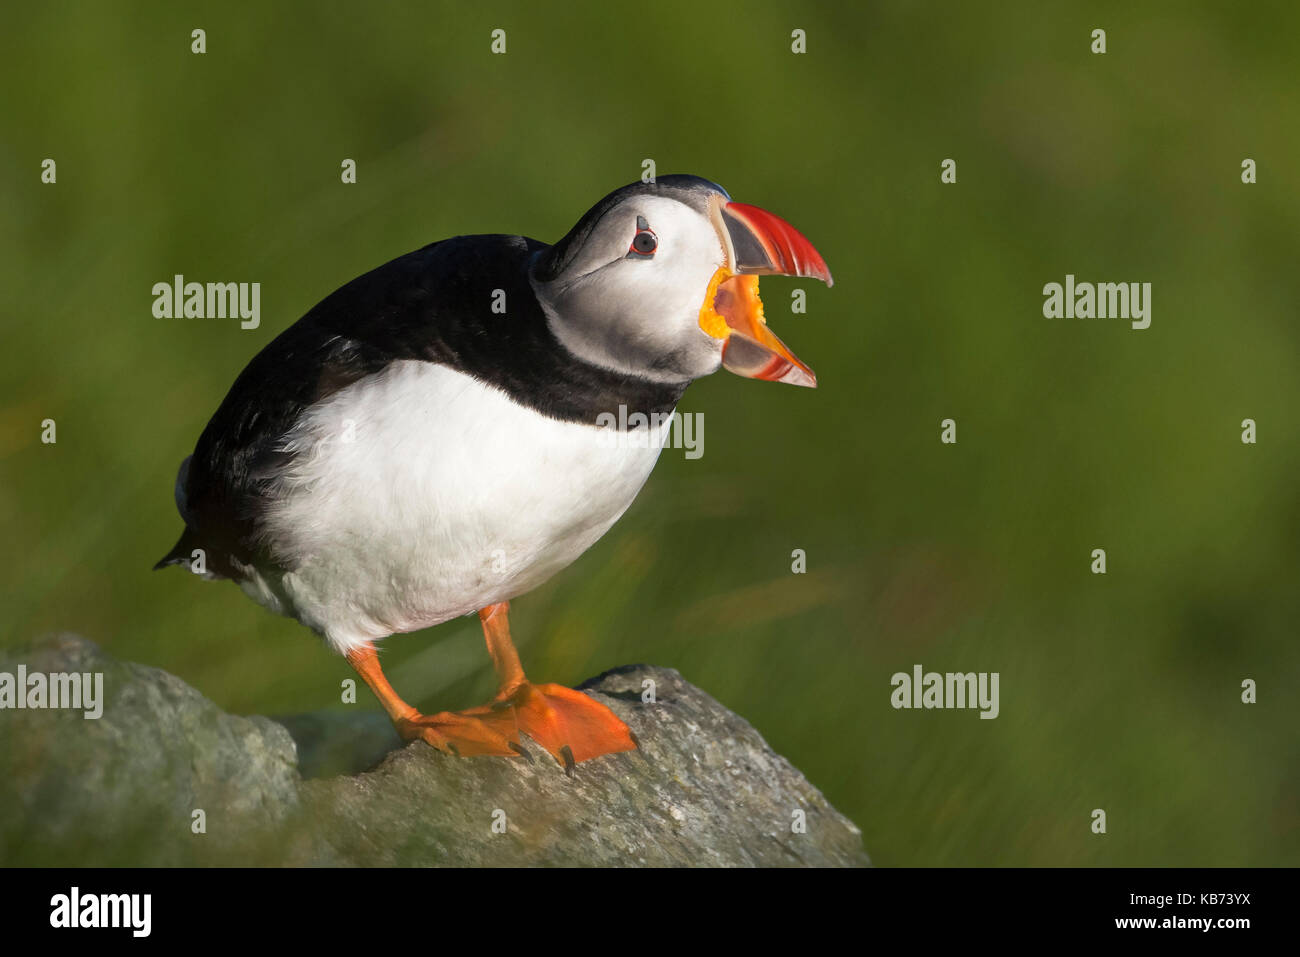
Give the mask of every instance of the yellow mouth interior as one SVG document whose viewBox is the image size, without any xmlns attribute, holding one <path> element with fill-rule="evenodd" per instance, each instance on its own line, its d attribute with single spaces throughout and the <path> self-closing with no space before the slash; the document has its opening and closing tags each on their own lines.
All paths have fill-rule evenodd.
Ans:
<svg viewBox="0 0 1300 957">
<path fill-rule="evenodd" d="M 699 324 L 702 330 L 715 339 L 726 340 L 734 328 L 749 333 L 766 323 L 763 308 L 758 289 L 758 275 L 735 275 L 725 267 L 720 267 L 711 279 L 699 317 Z"/>
</svg>

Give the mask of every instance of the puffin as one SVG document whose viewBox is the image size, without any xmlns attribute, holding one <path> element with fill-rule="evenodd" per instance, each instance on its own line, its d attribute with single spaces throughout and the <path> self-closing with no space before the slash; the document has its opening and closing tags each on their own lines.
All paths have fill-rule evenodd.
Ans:
<svg viewBox="0 0 1300 957">
<path fill-rule="evenodd" d="M 833 284 L 826 263 L 808 239 L 782 218 L 756 206 L 734 202 L 720 185 L 695 175 L 670 175 L 627 185 L 604 196 L 554 245 L 517 235 L 464 235 L 435 242 L 367 272 L 333 292 L 262 349 L 243 369 L 179 468 L 173 496 L 185 529 L 155 569 L 180 564 L 204 579 L 234 581 L 252 600 L 313 630 L 364 679 L 405 741 L 421 740 L 447 755 L 529 757 L 520 736 L 538 743 L 570 774 L 577 763 L 640 746 L 633 731 L 606 707 L 574 688 L 528 680 L 510 635 L 508 605 L 568 566 L 600 539 L 630 506 L 656 463 L 678 401 L 690 383 L 722 368 L 743 377 L 813 388 L 816 376 L 767 326 L 757 288 L 760 275 L 807 277 Z M 383 674 L 376 648 L 383 639 L 477 613 L 500 688 L 484 706 L 425 715 L 402 699 Z M 613 436 L 617 429 L 654 434 Z"/>
</svg>

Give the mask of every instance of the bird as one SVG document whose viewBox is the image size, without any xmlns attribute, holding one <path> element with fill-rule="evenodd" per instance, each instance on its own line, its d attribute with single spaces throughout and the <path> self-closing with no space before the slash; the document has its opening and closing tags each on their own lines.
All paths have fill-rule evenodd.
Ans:
<svg viewBox="0 0 1300 957">
<path fill-rule="evenodd" d="M 461 235 L 404 254 L 338 288 L 266 345 L 239 374 L 178 470 L 173 497 L 185 529 L 155 569 L 182 564 L 204 579 L 233 581 L 255 602 L 314 631 L 364 679 L 405 741 L 420 740 L 449 755 L 529 757 L 521 734 L 545 749 L 568 774 L 578 762 L 639 747 L 635 733 L 607 707 L 575 689 L 528 680 L 510 635 L 509 602 L 542 584 L 593 546 L 630 506 L 656 464 L 662 441 L 609 441 L 610 415 L 628 429 L 666 430 L 688 384 L 721 368 L 744 377 L 814 388 L 817 377 L 768 328 L 757 286 L 763 274 L 834 280 L 814 245 L 788 222 L 759 207 L 733 201 L 721 185 L 682 173 L 632 183 L 606 194 L 554 245 L 513 234 Z M 487 704 L 461 711 L 424 714 L 402 699 L 379 666 L 380 641 L 477 613 L 500 689 Z"/>
</svg>

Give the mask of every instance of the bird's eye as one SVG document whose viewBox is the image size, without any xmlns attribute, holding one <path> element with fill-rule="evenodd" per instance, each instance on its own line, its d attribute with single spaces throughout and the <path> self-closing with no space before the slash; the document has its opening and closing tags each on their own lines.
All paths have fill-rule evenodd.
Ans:
<svg viewBox="0 0 1300 957">
<path fill-rule="evenodd" d="M 643 217 L 637 216 L 637 230 L 630 245 L 627 258 L 634 258 L 645 259 L 652 258 L 657 248 L 657 237 Z"/>
</svg>

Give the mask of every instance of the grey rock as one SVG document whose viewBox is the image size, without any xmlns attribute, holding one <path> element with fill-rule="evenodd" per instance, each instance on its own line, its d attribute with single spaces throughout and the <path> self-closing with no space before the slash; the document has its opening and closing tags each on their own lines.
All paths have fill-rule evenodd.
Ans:
<svg viewBox="0 0 1300 957">
<path fill-rule="evenodd" d="M 351 712 L 318 711 L 296 715 L 276 716 L 272 719 L 287 729 L 297 745 L 299 771 L 304 779 L 357 774 L 372 768 L 403 744 L 389 718 L 380 711 Z"/>
<path fill-rule="evenodd" d="M 68 711 L 0 711 L 0 864 L 271 864 L 344 866 L 859 866 L 868 864 L 859 831 L 748 724 L 670 669 L 637 665 L 609 671 L 582 687 L 628 722 L 640 738 L 641 750 L 584 761 L 570 777 L 535 744 L 531 760 L 446 757 L 421 742 L 402 745 L 382 714 L 327 712 L 272 719 L 227 715 L 181 680 L 157 669 L 118 662 L 81 637 L 62 635 L 0 653 L 0 671 L 103 671 L 107 704 L 97 722 Z M 193 809 L 207 813 L 207 834 L 191 833 Z M 655 702 L 641 701 L 645 680 L 655 682 Z"/>
<path fill-rule="evenodd" d="M 299 780 L 294 742 L 286 729 L 266 718 L 228 715 L 182 680 L 160 669 L 117 661 L 83 638 L 63 633 L 28 645 L 0 650 L 0 671 L 15 674 L 20 664 L 30 673 L 103 673 L 103 715 L 87 720 L 82 710 L 0 710 L 0 864 L 183 865 L 211 859 L 211 845 L 220 843 L 223 855 L 235 855 L 290 819 L 297 809 Z M 193 834 L 194 811 L 203 810 L 208 834 Z"/>
</svg>

